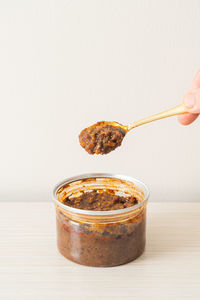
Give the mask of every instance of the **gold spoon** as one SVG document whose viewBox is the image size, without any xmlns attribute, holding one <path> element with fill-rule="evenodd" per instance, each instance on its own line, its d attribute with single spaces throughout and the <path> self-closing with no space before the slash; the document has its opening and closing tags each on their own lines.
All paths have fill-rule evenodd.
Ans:
<svg viewBox="0 0 200 300">
<path fill-rule="evenodd" d="M 116 126 L 122 128 L 126 133 L 134 128 L 151 122 L 165 118 L 181 114 L 187 113 L 187 112 L 184 106 L 182 104 L 175 107 L 157 114 L 144 118 L 138 121 L 136 121 L 128 125 L 123 125 L 117 122 L 105 122 L 105 124 Z"/>
<path fill-rule="evenodd" d="M 182 105 L 178 105 L 178 106 L 157 114 L 151 116 L 132 123 L 128 125 L 123 125 L 117 122 L 103 121 L 97 123 L 85 129 L 80 133 L 79 138 L 80 143 L 83 148 L 90 154 L 106 154 L 112 151 L 121 145 L 122 141 L 126 134 L 128 132 L 134 128 L 157 120 L 176 115 L 187 113 L 186 108 Z"/>
</svg>

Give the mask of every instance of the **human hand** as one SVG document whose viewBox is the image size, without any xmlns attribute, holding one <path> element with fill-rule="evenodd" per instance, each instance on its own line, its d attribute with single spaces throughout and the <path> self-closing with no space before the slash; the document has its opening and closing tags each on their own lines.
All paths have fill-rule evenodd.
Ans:
<svg viewBox="0 0 200 300">
<path fill-rule="evenodd" d="M 200 70 L 199 70 L 196 75 L 192 83 L 192 85 L 190 89 L 183 99 L 183 104 L 188 112 L 187 114 L 179 115 L 178 117 L 178 121 L 183 125 L 188 125 L 192 123 L 198 117 L 200 113 Z"/>
</svg>

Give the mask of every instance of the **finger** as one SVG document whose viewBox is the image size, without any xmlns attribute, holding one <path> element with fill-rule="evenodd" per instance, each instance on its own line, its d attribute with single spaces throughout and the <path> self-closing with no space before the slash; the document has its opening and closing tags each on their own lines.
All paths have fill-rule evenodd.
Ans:
<svg viewBox="0 0 200 300">
<path fill-rule="evenodd" d="M 200 113 L 200 88 L 196 90 L 185 95 L 184 100 L 183 98 L 183 103 L 187 111 L 191 113 Z"/>
<path fill-rule="evenodd" d="M 195 77 L 193 81 L 191 86 L 191 90 L 192 90 L 200 88 L 200 69 L 195 76 Z"/>
<path fill-rule="evenodd" d="M 195 121 L 197 119 L 198 115 L 199 114 L 192 114 L 188 113 L 188 114 L 179 115 L 178 117 L 178 121 L 183 125 L 188 125 Z"/>
</svg>

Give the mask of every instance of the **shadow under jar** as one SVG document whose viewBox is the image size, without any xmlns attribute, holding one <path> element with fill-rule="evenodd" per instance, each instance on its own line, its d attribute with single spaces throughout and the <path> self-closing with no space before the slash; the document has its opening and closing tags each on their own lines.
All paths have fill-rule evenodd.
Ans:
<svg viewBox="0 0 200 300">
<path fill-rule="evenodd" d="M 57 242 L 60 253 L 67 258 L 77 263 L 89 266 L 102 267 L 109 267 L 127 263 L 139 257 L 143 252 L 145 247 L 146 231 L 146 206 L 149 194 L 148 188 L 140 181 L 130 177 L 121 175 L 107 174 L 87 174 L 74 177 L 67 179 L 56 186 L 53 193 L 56 210 L 57 230 Z M 90 210 L 78 209 L 64 204 L 65 200 L 70 197 L 77 198 L 82 194 L 93 190 L 102 192 L 112 190 L 112 193 L 125 197 L 132 196 L 137 199 L 137 204 L 127 208 L 103 211 L 97 210 Z"/>
</svg>

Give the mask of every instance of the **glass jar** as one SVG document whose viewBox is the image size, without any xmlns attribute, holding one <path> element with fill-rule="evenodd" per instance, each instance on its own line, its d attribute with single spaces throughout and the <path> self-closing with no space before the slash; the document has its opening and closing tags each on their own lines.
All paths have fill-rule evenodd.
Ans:
<svg viewBox="0 0 200 300">
<path fill-rule="evenodd" d="M 146 210 L 146 206 L 149 195 L 148 188 L 140 181 L 127 176 L 101 173 L 102 174 L 86 174 L 70 178 L 58 184 L 55 188 L 53 193 L 56 211 L 57 229 L 57 242 L 60 253 L 67 258 L 77 263 L 89 266 L 102 267 L 109 267 L 124 264 L 133 260 L 140 256 L 143 252 L 145 247 Z M 74 208 L 63 204 L 64 199 L 69 196 L 78 197 L 82 192 L 102 189 L 105 190 L 112 189 L 118 195 L 130 195 L 136 197 L 139 202 L 135 205 L 127 208 L 115 210 L 103 211 L 93 211 Z"/>
</svg>

